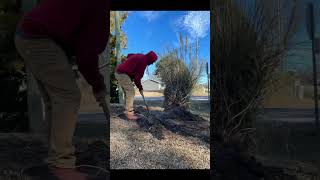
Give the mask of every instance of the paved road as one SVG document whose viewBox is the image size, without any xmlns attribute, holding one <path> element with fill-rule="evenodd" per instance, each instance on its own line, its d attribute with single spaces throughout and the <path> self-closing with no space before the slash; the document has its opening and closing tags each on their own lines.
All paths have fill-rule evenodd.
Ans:
<svg viewBox="0 0 320 180">
<path fill-rule="evenodd" d="M 103 112 L 99 112 L 95 113 L 80 113 L 78 116 L 78 122 L 81 123 L 98 123 L 106 121 L 106 117 L 104 116 Z"/>
<path fill-rule="evenodd" d="M 108 122 L 102 112 L 101 113 L 97 112 L 99 113 L 80 113 L 78 116 L 78 121 L 75 134 L 79 137 L 98 137 L 107 138 L 108 134 L 109 134 L 109 130 L 107 122 Z"/>
<path fill-rule="evenodd" d="M 101 112 L 97 112 L 99 113 L 80 113 L 78 116 L 78 123 L 81 124 L 89 124 L 87 123 L 99 124 L 104 123 L 105 125 L 105 119 L 106 121 L 104 114 Z M 204 96 L 193 96 L 190 100 L 197 101 L 203 102 L 208 101 L 208 97 Z M 146 97 L 146 100 L 149 101 L 159 101 L 164 100 L 164 97 Z M 139 98 L 139 96 L 134 99 L 140 101 L 142 101 L 142 97 L 140 96 Z"/>
<path fill-rule="evenodd" d="M 261 110 L 262 113 L 259 116 L 259 120 L 264 121 L 274 121 L 302 123 L 314 123 L 314 109 L 311 108 L 307 109 L 284 108 L 283 108 L 266 108 Z M 107 131 L 107 122 L 105 118 L 103 112 L 99 113 L 81 113 L 78 117 L 77 134 L 81 134 L 81 136 L 106 136 Z"/>
<path fill-rule="evenodd" d="M 310 108 L 306 109 L 284 108 L 266 108 L 261 111 L 262 113 L 260 116 L 261 120 L 276 121 L 296 122 L 314 122 L 314 117 L 315 119 L 314 113 L 314 109 Z"/>
<path fill-rule="evenodd" d="M 276 121 L 285 121 L 300 122 L 298 121 L 305 122 L 309 122 L 314 121 L 314 109 L 304 109 L 284 108 L 266 108 L 262 110 L 261 109 L 261 114 L 259 115 L 262 120 L 266 120 L 271 121 L 269 120 Z M 95 124 L 96 123 L 101 124 L 105 124 L 106 122 L 105 115 L 101 112 L 97 112 L 99 113 L 80 113 L 78 117 L 79 118 L 78 122 L 81 124 L 86 124 L 91 123 Z"/>
<path fill-rule="evenodd" d="M 208 101 L 208 97 L 206 96 L 193 96 L 192 95 L 191 100 L 196 101 Z M 164 100 L 164 97 L 162 96 L 160 97 L 146 97 L 145 96 L 146 100 L 150 101 L 151 100 Z M 142 96 L 135 96 L 135 100 L 142 100 Z"/>
</svg>

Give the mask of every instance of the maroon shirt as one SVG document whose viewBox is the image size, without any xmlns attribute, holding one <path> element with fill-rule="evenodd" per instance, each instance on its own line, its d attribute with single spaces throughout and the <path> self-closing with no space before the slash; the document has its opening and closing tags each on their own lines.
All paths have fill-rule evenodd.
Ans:
<svg viewBox="0 0 320 180">
<path fill-rule="evenodd" d="M 19 27 L 24 34 L 31 37 L 46 37 L 51 38 L 57 42 L 65 51 L 68 56 L 76 55 L 78 69 L 83 75 L 87 82 L 93 87 L 94 91 L 101 90 L 105 88 L 103 77 L 99 72 L 98 63 L 98 56 L 105 49 L 108 39 L 110 26 L 109 22 L 110 18 L 109 9 L 109 0 L 43 0 L 40 4 L 25 15 L 20 23 Z"/>
<path fill-rule="evenodd" d="M 126 74 L 132 79 L 133 79 L 135 84 L 139 90 L 143 90 L 143 88 L 141 84 L 141 80 L 144 74 L 144 72 L 147 66 L 155 62 L 154 61 L 150 56 L 142 54 L 128 54 L 127 59 L 116 67 L 116 72 L 121 74 L 125 73 Z"/>
</svg>

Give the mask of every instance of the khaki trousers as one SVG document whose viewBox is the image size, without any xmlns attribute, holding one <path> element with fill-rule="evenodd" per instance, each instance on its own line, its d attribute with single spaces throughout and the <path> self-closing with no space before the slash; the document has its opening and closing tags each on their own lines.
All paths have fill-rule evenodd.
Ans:
<svg viewBox="0 0 320 180">
<path fill-rule="evenodd" d="M 24 60 L 26 65 L 37 81 L 45 106 L 45 119 L 48 125 L 48 157 L 46 161 L 49 165 L 54 167 L 71 168 L 75 167 L 75 149 L 72 142 L 78 113 L 80 105 L 81 94 L 76 82 L 72 69 L 64 52 L 55 42 L 50 39 L 27 39 L 17 35 L 15 39 L 16 48 Z"/>
<path fill-rule="evenodd" d="M 130 112 L 133 111 L 133 106 L 135 91 L 134 92 L 134 87 L 130 78 L 127 74 L 120 74 L 116 72 L 115 71 L 115 76 L 118 81 L 119 84 L 123 90 L 125 95 L 125 110 L 126 112 Z"/>
</svg>

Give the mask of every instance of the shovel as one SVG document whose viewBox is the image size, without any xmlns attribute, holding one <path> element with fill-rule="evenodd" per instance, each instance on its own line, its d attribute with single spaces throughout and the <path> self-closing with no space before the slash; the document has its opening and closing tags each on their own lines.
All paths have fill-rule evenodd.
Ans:
<svg viewBox="0 0 320 180">
<path fill-rule="evenodd" d="M 145 100 L 144 94 L 140 92 L 140 94 L 141 94 L 145 105 L 147 110 L 147 116 L 150 116 L 150 112 L 147 104 Z"/>
<path fill-rule="evenodd" d="M 153 116 L 151 116 L 149 109 L 144 96 L 143 92 L 141 93 L 140 91 L 140 95 L 141 94 L 145 105 L 147 110 L 147 118 L 145 118 L 147 121 L 147 126 L 146 126 L 149 132 L 155 137 L 160 140 L 163 139 L 163 135 L 162 133 L 161 126 L 159 126 L 159 122 L 157 122 Z"/>
</svg>

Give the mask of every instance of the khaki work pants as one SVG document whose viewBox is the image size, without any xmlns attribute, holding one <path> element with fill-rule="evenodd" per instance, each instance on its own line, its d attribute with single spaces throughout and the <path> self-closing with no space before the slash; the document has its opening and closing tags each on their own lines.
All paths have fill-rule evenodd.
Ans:
<svg viewBox="0 0 320 180">
<path fill-rule="evenodd" d="M 72 141 L 76 125 L 77 116 L 79 111 L 81 95 L 80 90 L 77 85 L 75 77 L 73 73 L 72 68 L 64 51 L 51 39 L 27 39 L 17 35 L 15 39 L 16 48 L 24 60 L 26 65 L 37 81 L 39 89 L 44 101 L 45 109 L 45 119 L 48 125 L 48 157 L 46 161 L 51 167 L 74 168 L 76 159 L 75 156 L 75 150 Z"/>
<path fill-rule="evenodd" d="M 118 81 L 119 84 L 123 90 L 125 95 L 125 111 L 128 112 L 132 112 L 133 110 L 133 106 L 134 98 L 135 94 L 134 87 L 130 78 L 127 74 L 120 74 L 116 72 L 115 71 L 115 76 Z"/>
</svg>

